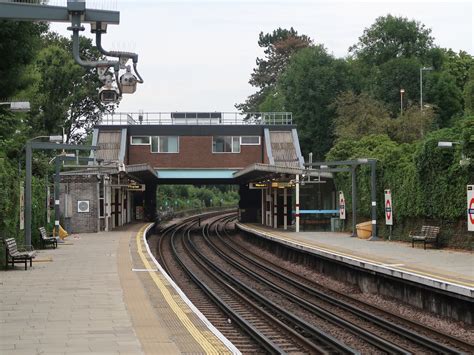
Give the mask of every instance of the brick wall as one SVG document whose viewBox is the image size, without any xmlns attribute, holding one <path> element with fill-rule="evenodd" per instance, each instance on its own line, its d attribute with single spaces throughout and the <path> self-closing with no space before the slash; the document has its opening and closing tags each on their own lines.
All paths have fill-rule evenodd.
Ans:
<svg viewBox="0 0 474 355">
<path fill-rule="evenodd" d="M 128 145 L 128 164 L 148 163 L 155 168 L 243 168 L 254 163 L 262 163 L 264 158 L 264 142 L 262 137 L 260 145 L 241 145 L 241 153 L 212 153 L 212 136 L 179 136 L 179 153 L 150 153 L 150 146 Z"/>
<path fill-rule="evenodd" d="M 63 227 L 70 233 L 89 233 L 98 231 L 98 200 L 97 189 L 98 183 L 97 178 L 94 176 L 90 178 L 86 177 L 63 177 L 60 186 L 60 205 Z M 78 213 L 78 201 L 87 201 L 88 199 L 90 208 L 89 213 Z M 66 208 L 65 193 L 68 193 L 68 203 L 70 210 L 70 217 L 65 217 Z"/>
</svg>

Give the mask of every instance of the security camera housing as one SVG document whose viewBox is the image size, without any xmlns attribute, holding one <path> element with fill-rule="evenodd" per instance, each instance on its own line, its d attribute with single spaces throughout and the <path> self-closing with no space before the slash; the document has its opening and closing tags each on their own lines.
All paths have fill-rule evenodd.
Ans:
<svg viewBox="0 0 474 355">
<path fill-rule="evenodd" d="M 120 86 L 121 84 L 122 93 L 131 94 L 132 94 L 136 91 L 137 85 L 137 78 L 131 73 L 127 71 L 127 72 L 123 74 L 120 78 Z"/>
<path fill-rule="evenodd" d="M 119 93 L 118 89 L 111 87 L 103 86 L 99 91 L 99 97 L 101 101 L 105 104 L 111 104 L 116 102 L 119 101 L 120 97 L 120 93 Z"/>
</svg>

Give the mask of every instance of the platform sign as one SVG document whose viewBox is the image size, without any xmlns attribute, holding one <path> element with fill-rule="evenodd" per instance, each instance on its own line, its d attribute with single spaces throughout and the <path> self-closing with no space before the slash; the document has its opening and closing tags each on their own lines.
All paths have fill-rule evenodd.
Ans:
<svg viewBox="0 0 474 355">
<path fill-rule="evenodd" d="M 130 191 L 145 191 L 145 185 L 143 184 L 139 184 L 133 183 L 135 184 L 128 184 L 127 186 L 127 190 Z"/>
<path fill-rule="evenodd" d="M 20 183 L 20 195 L 19 208 L 20 216 L 19 220 L 20 224 L 20 230 L 24 230 L 25 216 L 25 207 L 24 188 L 24 184 L 22 180 Z"/>
<path fill-rule="evenodd" d="M 269 185 L 265 183 L 249 183 L 249 189 L 264 189 L 268 187 L 269 187 Z"/>
<path fill-rule="evenodd" d="M 467 185 L 467 219 L 468 231 L 474 231 L 474 185 Z"/>
<path fill-rule="evenodd" d="M 339 194 L 339 218 L 345 221 L 346 217 L 345 200 L 343 191 L 340 191 Z"/>
<path fill-rule="evenodd" d="M 388 189 L 384 191 L 385 199 L 384 205 L 385 207 L 385 215 L 386 225 L 393 225 L 393 211 L 392 198 L 391 191 Z"/>
</svg>

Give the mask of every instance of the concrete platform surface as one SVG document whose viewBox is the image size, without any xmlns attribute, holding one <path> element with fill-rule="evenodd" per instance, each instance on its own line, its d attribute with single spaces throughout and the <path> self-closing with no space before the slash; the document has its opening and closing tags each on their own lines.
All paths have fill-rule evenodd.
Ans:
<svg viewBox="0 0 474 355">
<path fill-rule="evenodd" d="M 121 354 L 227 353 L 231 352 L 209 329 L 209 325 L 195 315 L 174 289 L 168 285 L 166 290 L 160 290 L 154 280 L 162 277 L 153 264 L 145 265 L 139 251 L 145 253 L 147 248 L 139 242 L 145 227 L 141 224 L 129 226 L 119 231 L 69 236 L 67 244 L 60 244 L 58 249 L 40 250 L 32 268 L 25 271 L 22 264 L 16 264 L 15 269 L 0 270 L 0 354 Z M 174 299 L 178 309 L 171 307 L 166 297 Z M 150 256 L 142 255 L 151 263 Z M 194 333 L 190 334 L 191 327 Z"/>
<path fill-rule="evenodd" d="M 371 241 L 350 237 L 350 234 L 329 232 L 294 232 L 268 228 L 258 224 L 247 224 L 237 223 L 238 227 L 242 229 L 270 239 L 326 257 L 375 271 L 464 295 L 465 296 L 474 297 L 474 258 L 472 252 L 465 252 L 430 248 L 426 250 L 419 244 L 412 248 L 411 244 L 399 242 L 379 241 Z"/>
</svg>

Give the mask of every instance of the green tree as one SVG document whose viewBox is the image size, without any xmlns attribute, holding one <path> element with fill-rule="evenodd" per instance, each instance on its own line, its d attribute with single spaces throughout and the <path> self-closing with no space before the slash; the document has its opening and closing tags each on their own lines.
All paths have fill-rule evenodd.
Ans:
<svg viewBox="0 0 474 355">
<path fill-rule="evenodd" d="M 256 68 L 253 69 L 249 83 L 259 90 L 255 93 L 250 95 L 244 103 L 236 104 L 236 108 L 244 112 L 248 112 L 257 111 L 260 104 L 264 101 L 267 94 L 273 90 L 278 79 L 287 66 L 292 55 L 302 49 L 312 45 L 312 41 L 307 35 L 299 35 L 297 31 L 292 28 L 288 29 L 279 28 L 270 33 L 264 34 L 263 32 L 259 33 L 258 47 L 264 48 L 265 58 L 256 58 Z"/>
<path fill-rule="evenodd" d="M 365 29 L 357 44 L 353 45 L 349 50 L 355 57 L 370 65 L 380 65 L 395 58 L 408 58 L 415 57 L 423 61 L 430 57 L 430 51 L 433 47 L 433 43 L 434 39 L 431 35 L 431 29 L 427 28 L 419 22 L 402 17 L 391 16 L 393 15 L 378 17 L 373 25 Z"/>
<path fill-rule="evenodd" d="M 426 134 L 433 130 L 436 115 L 435 114 L 433 108 L 424 108 L 422 112 L 417 104 L 405 110 L 403 114 L 397 118 L 389 121 L 389 136 L 395 141 L 399 143 L 412 143 L 420 140 L 424 138 Z"/>
<path fill-rule="evenodd" d="M 387 134 L 390 123 L 390 116 L 388 111 L 383 103 L 370 97 L 367 93 L 362 93 L 358 96 L 351 91 L 347 91 L 338 96 L 332 106 L 335 108 L 334 128 L 335 136 L 339 139 L 358 139 L 364 136 L 374 134 Z"/>
<path fill-rule="evenodd" d="M 322 45 L 319 45 L 303 49 L 293 56 L 287 69 L 281 77 L 278 87 L 285 99 L 285 108 L 292 112 L 299 129 L 300 142 L 305 154 L 312 151 L 316 159 L 322 159 L 332 145 L 333 139 L 333 124 L 334 108 L 330 106 L 339 93 L 346 90 L 347 85 L 348 65 L 344 60 L 337 59 L 330 55 Z"/>
<path fill-rule="evenodd" d="M 472 67 L 469 72 L 468 79 L 465 84 L 463 92 L 464 106 L 466 114 L 474 115 L 474 67 Z"/>
<path fill-rule="evenodd" d="M 454 77 L 456 84 L 461 92 L 463 91 L 466 84 L 469 80 L 470 70 L 474 69 L 474 57 L 466 52 L 461 50 L 457 53 L 450 49 L 448 50 L 443 50 L 444 57 L 443 58 L 443 69 L 447 71 L 450 75 Z"/>
<path fill-rule="evenodd" d="M 393 116 L 398 115 L 400 111 L 401 97 L 400 89 L 404 89 L 403 98 L 403 106 L 407 107 L 419 101 L 419 72 L 421 64 L 417 58 L 404 58 L 402 57 L 389 60 L 379 66 L 375 71 L 375 97 L 380 100 L 385 102 L 390 110 Z"/>
<path fill-rule="evenodd" d="M 15 95 L 18 91 L 23 89 L 31 83 L 29 77 L 24 75 L 26 67 L 34 58 L 36 52 L 41 46 L 40 36 L 47 30 L 47 25 L 27 22 L 4 21 L 0 21 L 0 53 L 3 53 L 0 57 L 0 99 L 8 99 Z"/>
<path fill-rule="evenodd" d="M 462 92 L 456 84 L 455 78 L 447 72 L 432 73 L 426 83 L 426 102 L 434 105 L 434 109 L 438 116 L 437 122 L 440 127 L 449 127 L 452 123 L 452 118 L 462 114 L 463 104 Z"/>
<path fill-rule="evenodd" d="M 72 45 L 70 40 L 52 33 L 44 41 L 45 47 L 40 51 L 34 64 L 34 71 L 38 74 L 39 78 L 33 90 L 33 98 L 32 113 L 30 123 L 35 132 L 42 132 L 46 134 L 60 134 L 63 127 L 68 141 L 78 142 L 84 139 L 90 132 L 93 126 L 99 119 L 101 114 L 112 109 L 110 105 L 106 106 L 101 103 L 98 96 L 98 89 L 101 85 L 95 70 L 84 68 L 75 63 L 72 54 Z M 99 60 L 101 56 L 93 45 L 90 39 L 81 38 L 80 46 L 82 51 L 81 56 L 90 60 Z"/>
</svg>

